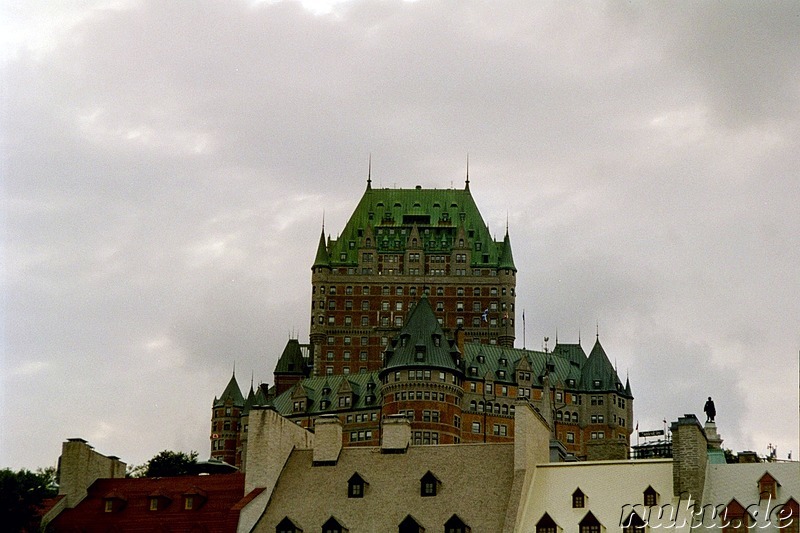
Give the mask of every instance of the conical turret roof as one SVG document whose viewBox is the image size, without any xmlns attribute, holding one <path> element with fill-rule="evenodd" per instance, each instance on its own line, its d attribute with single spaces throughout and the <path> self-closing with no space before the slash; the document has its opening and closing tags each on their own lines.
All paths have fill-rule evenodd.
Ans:
<svg viewBox="0 0 800 533">
<path fill-rule="evenodd" d="M 607 356 L 598 338 L 588 357 L 582 368 L 581 388 L 586 390 L 610 391 L 614 390 L 623 392 L 624 388 L 618 375 Z"/>
<path fill-rule="evenodd" d="M 404 326 L 396 337 L 392 341 L 385 353 L 385 367 L 381 374 L 385 374 L 390 370 L 411 367 L 437 368 L 461 372 L 461 355 L 454 341 L 447 338 L 438 322 L 428 299 L 424 294 L 408 315 Z"/>
<path fill-rule="evenodd" d="M 325 235 L 323 226 L 314 262 L 312 268 L 320 266 L 330 267 L 330 257 L 327 249 Z"/>
<path fill-rule="evenodd" d="M 506 230 L 502 250 L 499 261 L 498 268 L 503 269 L 510 269 L 516 272 L 517 270 L 514 264 L 513 255 L 508 230 Z"/>
<path fill-rule="evenodd" d="M 234 372 L 228 384 L 220 397 L 213 402 L 215 407 L 224 405 L 230 398 L 233 406 L 242 407 L 244 406 L 245 401 L 235 377 L 235 372 Z"/>
</svg>

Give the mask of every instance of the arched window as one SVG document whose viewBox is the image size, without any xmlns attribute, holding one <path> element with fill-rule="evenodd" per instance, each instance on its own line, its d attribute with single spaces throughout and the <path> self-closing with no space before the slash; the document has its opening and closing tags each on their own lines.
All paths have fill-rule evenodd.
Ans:
<svg viewBox="0 0 800 533">
<path fill-rule="evenodd" d="M 573 413 L 572 414 L 572 422 L 574 423 L 578 423 L 578 414 L 579 413 L 575 412 Z"/>
<path fill-rule="evenodd" d="M 470 409 L 471 411 L 475 411 L 477 408 L 477 403 L 475 400 L 471 400 L 470 403 Z"/>
</svg>

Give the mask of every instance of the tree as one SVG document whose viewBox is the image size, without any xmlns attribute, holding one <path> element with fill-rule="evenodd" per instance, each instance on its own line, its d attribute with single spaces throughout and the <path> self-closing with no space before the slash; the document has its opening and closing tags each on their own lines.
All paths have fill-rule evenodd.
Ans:
<svg viewBox="0 0 800 533">
<path fill-rule="evenodd" d="M 193 465 L 197 463 L 197 451 L 192 451 L 188 454 L 181 452 L 176 452 L 164 450 L 148 461 L 146 470 L 145 477 L 167 477 L 185 475 L 191 473 Z"/>
<path fill-rule="evenodd" d="M 5 531 L 13 532 L 22 531 L 39 531 L 40 513 L 44 499 L 55 496 L 58 491 L 55 482 L 55 468 L 49 467 L 32 472 L 25 469 L 15 472 L 7 468 L 0 471 L 0 523 Z"/>
</svg>

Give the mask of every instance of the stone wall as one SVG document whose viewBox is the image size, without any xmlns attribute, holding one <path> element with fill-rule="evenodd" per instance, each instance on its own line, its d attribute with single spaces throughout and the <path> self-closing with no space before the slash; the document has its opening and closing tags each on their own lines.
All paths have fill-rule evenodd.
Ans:
<svg viewBox="0 0 800 533">
<path fill-rule="evenodd" d="M 699 501 L 703 496 L 706 471 L 708 442 L 704 431 L 696 416 L 688 413 L 671 424 L 673 457 L 673 490 L 675 495 L 687 500 Z"/>
</svg>

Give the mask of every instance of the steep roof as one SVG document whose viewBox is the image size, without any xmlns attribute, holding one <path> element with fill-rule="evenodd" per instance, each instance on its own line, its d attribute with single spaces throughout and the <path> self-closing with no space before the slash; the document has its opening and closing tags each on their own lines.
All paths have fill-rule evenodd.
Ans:
<svg viewBox="0 0 800 533">
<path fill-rule="evenodd" d="M 366 237 L 371 233 L 373 239 L 369 246 L 380 252 L 403 252 L 410 244 L 409 237 L 415 225 L 420 236 L 419 247 L 427 253 L 451 253 L 460 225 L 466 230 L 467 240 L 464 245 L 474 252 L 471 257 L 473 266 L 497 266 L 505 244 L 493 240 L 489 231 L 468 189 L 395 189 L 370 187 L 366 189 L 356 208 L 338 238 L 330 240 L 327 251 L 331 266 L 357 264 L 359 249 L 366 245 Z M 509 245 L 507 258 L 513 263 Z"/>
<path fill-rule="evenodd" d="M 323 226 L 314 262 L 313 267 L 321 266 L 330 267 L 330 257 L 328 253 L 326 244 L 324 228 Z"/>
<path fill-rule="evenodd" d="M 173 531 L 191 531 L 202 525 L 203 530 L 236 532 L 240 510 L 235 506 L 244 498 L 244 473 L 223 474 L 152 478 L 133 478 L 99 479 L 89 487 L 87 496 L 74 508 L 64 510 L 49 524 L 48 531 L 100 531 L 115 530 L 138 531 L 159 531 L 166 527 Z M 122 499 L 127 503 L 119 510 L 111 513 L 105 512 L 103 502 L 111 494 Z M 184 509 L 183 499 L 187 496 L 194 496 L 203 494 L 203 501 L 189 512 Z M 159 497 L 158 509 L 151 511 L 149 502 L 152 497 Z"/>
<path fill-rule="evenodd" d="M 230 399 L 232 402 L 233 406 L 242 407 L 244 406 L 245 401 L 235 377 L 235 372 L 234 372 L 228 384 L 220 397 L 214 399 L 214 407 L 222 406 Z"/>
<path fill-rule="evenodd" d="M 375 408 L 381 397 L 381 384 L 376 372 L 345 375 L 315 376 L 307 378 L 275 398 L 271 403 L 277 412 L 283 415 L 290 415 L 293 411 L 293 397 L 303 396 L 307 398 L 307 414 L 320 414 L 328 412 L 335 412 L 340 410 L 335 400 L 338 392 L 350 389 L 348 394 L 352 394 L 352 404 L 348 409 L 357 410 L 362 409 Z M 375 402 L 371 404 L 367 404 L 367 395 L 374 390 Z M 326 399 L 331 401 L 324 409 L 321 402 Z"/>
<path fill-rule="evenodd" d="M 385 352 L 385 365 L 382 374 L 399 368 L 418 367 L 445 369 L 460 372 L 460 353 L 453 340 L 447 339 L 430 305 L 428 298 L 424 294 L 409 313 L 405 323 L 398 335 L 394 337 Z"/>
<path fill-rule="evenodd" d="M 305 364 L 300 344 L 297 339 L 289 339 L 276 365 L 274 372 L 276 374 L 292 374 L 303 375 Z"/>
<path fill-rule="evenodd" d="M 617 391 L 625 394 L 625 388 L 610 361 L 604 351 L 598 337 L 588 357 L 582 369 L 581 389 L 589 391 L 593 390 L 600 391 Z"/>
<path fill-rule="evenodd" d="M 510 269 L 516 272 L 517 270 L 514 264 L 513 256 L 511 246 L 508 230 L 506 230 L 499 261 L 498 268 Z"/>
</svg>

